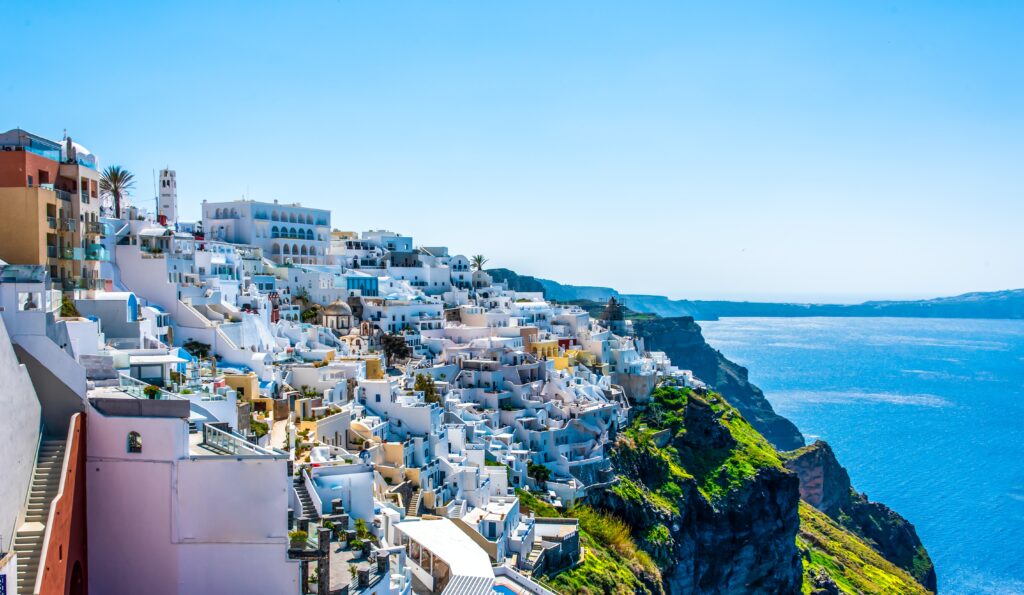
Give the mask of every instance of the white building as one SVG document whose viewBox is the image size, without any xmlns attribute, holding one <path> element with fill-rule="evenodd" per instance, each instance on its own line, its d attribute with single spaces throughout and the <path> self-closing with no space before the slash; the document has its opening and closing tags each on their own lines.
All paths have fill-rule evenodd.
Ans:
<svg viewBox="0 0 1024 595">
<path fill-rule="evenodd" d="M 158 206 L 158 216 L 164 217 L 167 225 L 172 227 L 176 226 L 178 214 L 177 207 L 177 199 L 176 174 L 175 170 L 165 169 L 161 169 L 159 177 Z"/>
<path fill-rule="evenodd" d="M 188 432 L 189 401 L 164 393 L 152 399 L 114 387 L 91 391 L 88 404 L 87 467 L 89 591 L 103 594 L 298 593 L 298 565 L 287 559 L 289 488 L 287 455 L 253 445 L 242 438 L 207 423 L 200 434 Z"/>
<path fill-rule="evenodd" d="M 315 264 L 327 264 L 329 260 L 331 212 L 327 210 L 303 207 L 298 203 L 286 204 L 257 202 L 248 200 L 239 200 L 228 202 L 204 202 L 202 209 L 204 231 L 206 238 L 239 244 L 249 244 L 262 248 L 264 254 L 276 263 Z"/>
</svg>

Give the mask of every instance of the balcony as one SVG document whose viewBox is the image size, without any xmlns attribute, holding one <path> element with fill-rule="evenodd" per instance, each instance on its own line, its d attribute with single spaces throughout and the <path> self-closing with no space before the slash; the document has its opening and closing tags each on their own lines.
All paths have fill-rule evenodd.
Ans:
<svg viewBox="0 0 1024 595">
<path fill-rule="evenodd" d="M 103 223 L 97 222 L 87 222 L 85 225 L 85 229 L 87 234 L 105 235 L 105 227 Z"/>
<path fill-rule="evenodd" d="M 77 260 L 79 261 L 84 260 L 84 250 L 80 248 L 65 247 L 60 251 L 59 258 L 66 260 Z"/>
<path fill-rule="evenodd" d="M 71 198 L 71 194 L 67 191 L 55 188 L 53 184 L 47 183 L 43 183 L 38 185 L 39 188 L 53 192 L 59 199 L 70 202 Z"/>
<path fill-rule="evenodd" d="M 59 250 L 57 246 L 47 245 L 47 258 L 58 258 Z"/>
<path fill-rule="evenodd" d="M 261 457 L 276 457 L 286 458 L 285 454 L 271 449 L 262 447 L 249 441 L 244 438 L 233 433 L 217 427 L 212 422 L 203 424 L 202 446 L 207 450 L 219 455 L 243 456 L 250 457 L 254 456 Z"/>
<path fill-rule="evenodd" d="M 57 221 L 56 217 L 47 217 L 47 221 L 49 229 L 57 229 Z"/>
<path fill-rule="evenodd" d="M 60 219 L 60 227 L 61 231 L 71 232 L 75 232 L 78 228 L 78 221 L 73 218 L 65 218 Z"/>
<path fill-rule="evenodd" d="M 85 204 L 89 204 L 90 202 L 90 196 L 89 192 L 83 189 L 80 194 L 80 199 L 81 203 Z"/>
<path fill-rule="evenodd" d="M 110 261 L 110 256 L 109 251 L 102 244 L 90 244 L 85 251 L 85 259 L 95 261 Z"/>
</svg>

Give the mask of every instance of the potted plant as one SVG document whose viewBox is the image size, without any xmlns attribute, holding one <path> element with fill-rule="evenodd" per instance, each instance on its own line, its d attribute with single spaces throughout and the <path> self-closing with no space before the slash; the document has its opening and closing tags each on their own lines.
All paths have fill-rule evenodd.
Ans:
<svg viewBox="0 0 1024 595">
<path fill-rule="evenodd" d="M 143 392 L 147 398 L 152 400 L 158 398 L 160 393 L 160 388 L 154 385 L 148 385 L 143 388 Z"/>
<path fill-rule="evenodd" d="M 288 534 L 290 545 L 292 549 L 304 549 L 308 536 L 307 531 L 298 530 L 288 532 Z"/>
</svg>

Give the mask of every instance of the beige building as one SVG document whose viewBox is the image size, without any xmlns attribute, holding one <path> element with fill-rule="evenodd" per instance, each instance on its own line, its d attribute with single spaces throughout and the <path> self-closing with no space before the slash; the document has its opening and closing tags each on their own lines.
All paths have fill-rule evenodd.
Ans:
<svg viewBox="0 0 1024 595">
<path fill-rule="evenodd" d="M 99 175 L 94 157 L 69 139 L 59 143 L 16 129 L 0 134 L 0 206 L 5 216 L 0 219 L 0 259 L 13 264 L 33 264 L 46 266 L 54 283 L 66 290 L 104 287 L 105 283 L 100 277 L 100 262 L 110 258 L 101 241 L 105 229 L 100 222 Z"/>
</svg>

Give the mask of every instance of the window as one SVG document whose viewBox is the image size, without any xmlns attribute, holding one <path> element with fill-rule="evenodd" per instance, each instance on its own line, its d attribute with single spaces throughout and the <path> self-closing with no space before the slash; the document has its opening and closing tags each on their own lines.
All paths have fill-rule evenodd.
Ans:
<svg viewBox="0 0 1024 595">
<path fill-rule="evenodd" d="M 142 453 L 142 439 L 140 433 L 132 431 L 128 433 L 127 442 L 127 451 L 129 454 L 136 453 Z"/>
</svg>

